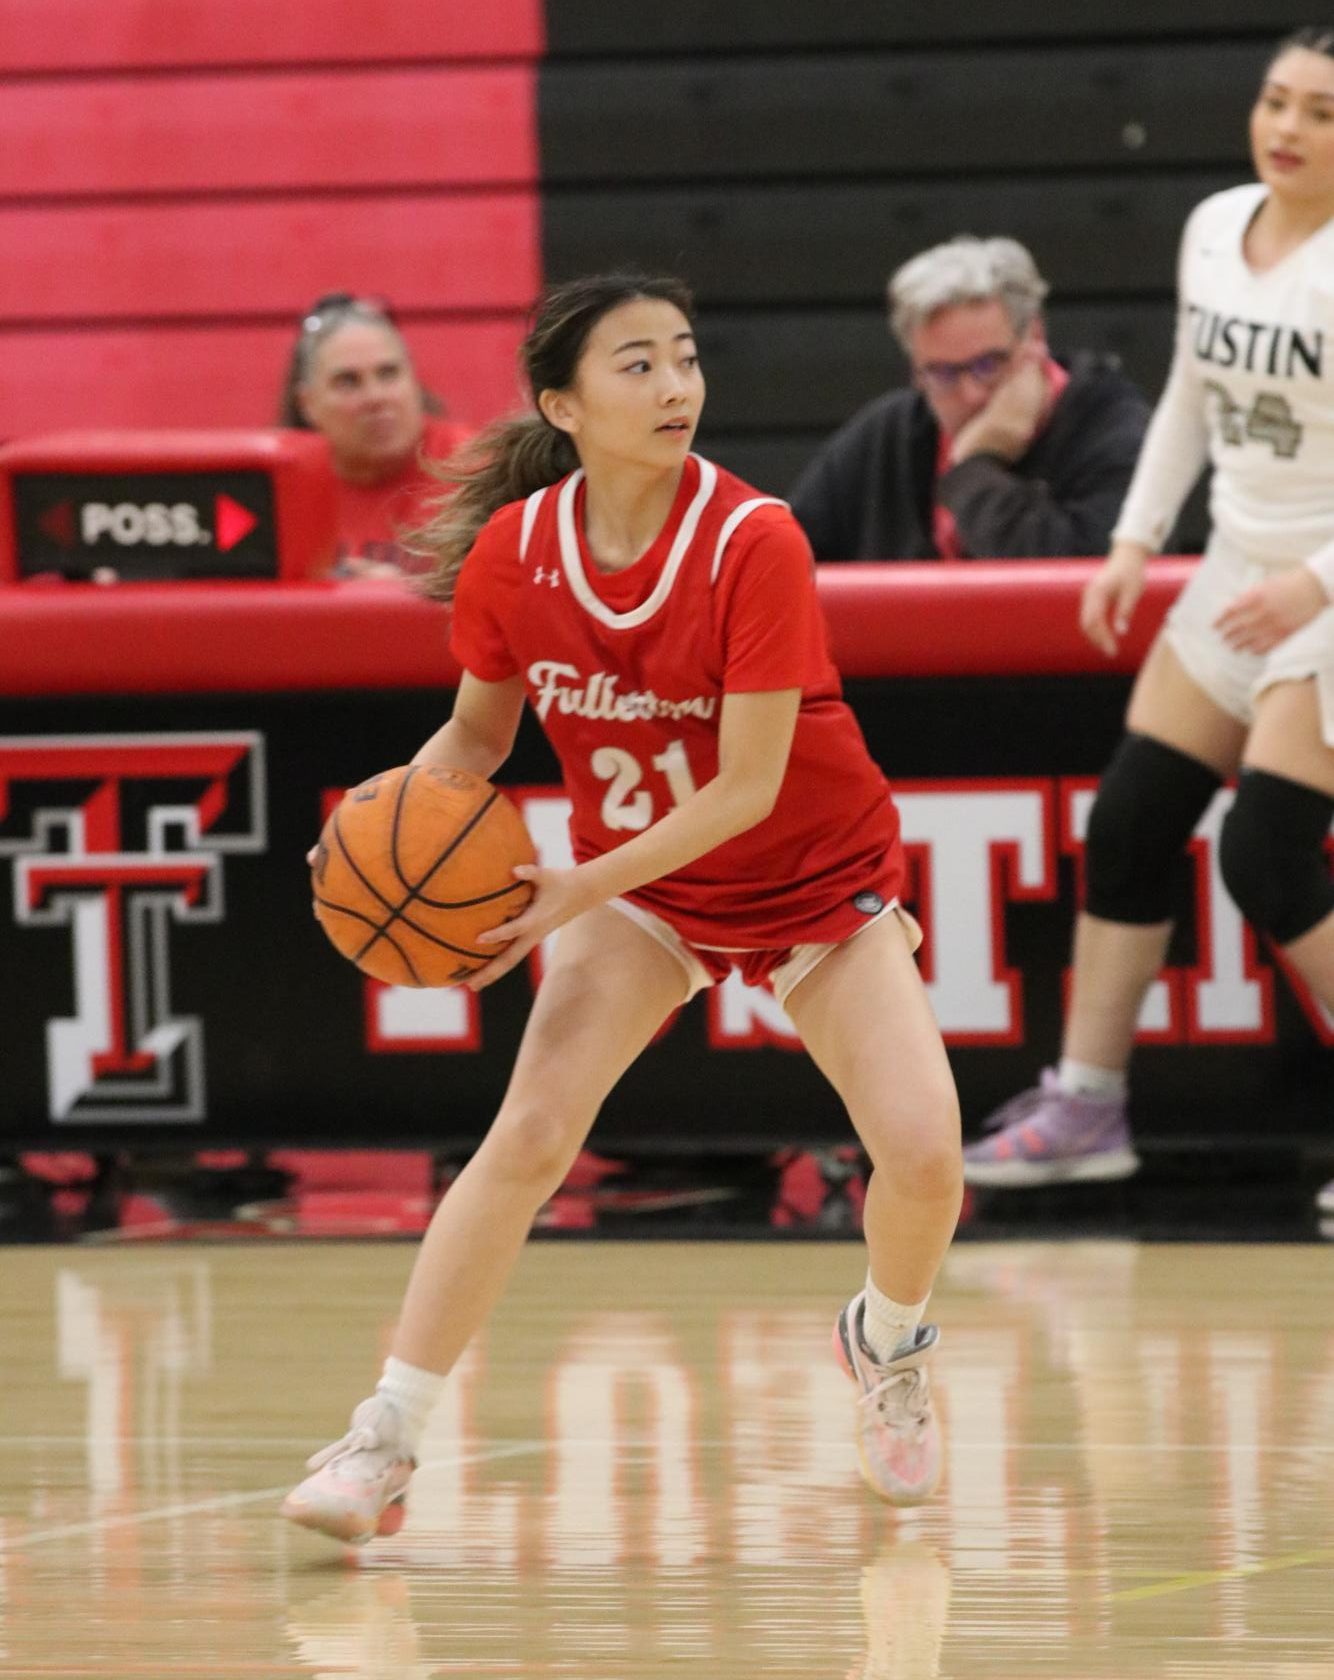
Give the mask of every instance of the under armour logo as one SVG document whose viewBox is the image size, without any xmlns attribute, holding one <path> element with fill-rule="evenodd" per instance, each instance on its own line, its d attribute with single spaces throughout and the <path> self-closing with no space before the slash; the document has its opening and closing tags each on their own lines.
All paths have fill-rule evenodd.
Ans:
<svg viewBox="0 0 1334 1680">
<path fill-rule="evenodd" d="M 538 566 L 534 574 L 534 581 L 540 585 L 544 580 L 548 582 L 552 588 L 558 588 L 560 580 L 560 575 L 558 570 L 554 568 L 548 570 Z"/>
</svg>

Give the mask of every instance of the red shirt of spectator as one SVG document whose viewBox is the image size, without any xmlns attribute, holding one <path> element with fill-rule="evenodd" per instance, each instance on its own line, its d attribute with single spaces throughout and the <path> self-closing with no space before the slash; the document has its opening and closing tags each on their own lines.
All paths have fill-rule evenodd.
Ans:
<svg viewBox="0 0 1334 1680">
<path fill-rule="evenodd" d="M 440 490 L 422 460 L 447 458 L 469 435 L 467 427 L 427 416 L 427 400 L 404 339 L 383 303 L 336 292 L 320 299 L 303 321 L 287 377 L 279 423 L 311 427 L 327 440 L 339 507 L 339 532 L 335 572 L 365 576 L 427 569 L 403 549 L 401 536 L 420 522 L 425 503 Z"/>
<path fill-rule="evenodd" d="M 338 533 L 336 571 L 364 571 L 389 566 L 405 574 L 428 570 L 431 563 L 403 549 L 401 535 L 422 525 L 429 504 L 441 495 L 442 485 L 427 469 L 423 461 L 443 461 L 471 437 L 471 428 L 445 419 L 426 419 L 416 452 L 385 477 L 372 482 L 353 482 L 337 473 Z"/>
</svg>

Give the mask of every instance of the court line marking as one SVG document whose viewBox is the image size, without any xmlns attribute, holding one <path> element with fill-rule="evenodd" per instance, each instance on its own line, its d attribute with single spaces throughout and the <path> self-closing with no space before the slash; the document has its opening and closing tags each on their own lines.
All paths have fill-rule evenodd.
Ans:
<svg viewBox="0 0 1334 1680">
<path fill-rule="evenodd" d="M 1294 1553 L 1253 1564 L 1237 1566 L 1231 1569 L 1185 1573 L 1163 1582 L 1115 1591 L 1106 1595 L 1107 1601 L 1124 1603 L 1140 1601 L 1182 1593 L 1204 1587 L 1266 1575 L 1334 1560 L 1334 1547 Z"/>
<path fill-rule="evenodd" d="M 237 1437 L 108 1432 L 52 1435 L 42 1434 L 0 1435 L 0 1448 L 31 1445 L 78 1446 L 99 1442 L 227 1448 L 305 1450 L 311 1446 L 311 1437 Z M 1217 1443 L 1072 1442 L 1036 1441 L 954 1441 L 948 1446 L 951 1454 L 998 1451 L 1073 1452 L 1091 1455 L 1108 1452 L 1171 1453 L 1175 1454 L 1218 1453 Z M 1228 1443 L 1229 1453 L 1275 1456 L 1316 1456 L 1334 1454 L 1334 1441 L 1304 1444 Z M 523 1443 L 527 1446 L 542 1445 L 552 1450 L 573 1446 L 657 1448 L 657 1437 L 637 1436 L 612 1439 L 573 1437 Z M 693 1443 L 702 1449 L 727 1450 L 736 1447 L 735 1439 L 704 1438 Z"/>
<path fill-rule="evenodd" d="M 33 1531 L 10 1538 L 0 1535 L 0 1556 L 56 1540 L 203 1513 L 230 1510 L 249 1504 L 275 1499 L 288 1491 L 293 1484 L 290 1480 L 276 1486 L 142 1511 L 110 1516 Z M 418 1467 L 419 1471 L 518 1457 L 544 1450 L 545 1443 L 522 1441 L 475 1453 L 423 1461 Z"/>
</svg>

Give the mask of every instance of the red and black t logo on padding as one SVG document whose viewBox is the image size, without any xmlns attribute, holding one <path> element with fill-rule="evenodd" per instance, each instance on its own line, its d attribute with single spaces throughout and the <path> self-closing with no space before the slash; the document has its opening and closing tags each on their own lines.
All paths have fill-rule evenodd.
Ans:
<svg viewBox="0 0 1334 1680">
<path fill-rule="evenodd" d="M 171 927 L 181 923 L 221 923 L 223 862 L 228 853 L 259 853 L 267 846 L 262 736 L 249 732 L 0 738 L 0 854 L 14 859 L 14 916 L 20 928 L 62 926 L 69 929 L 74 1013 L 47 1019 L 48 1117 L 55 1122 L 202 1121 L 207 1113 L 203 1023 L 173 1013 L 170 978 Z"/>
</svg>

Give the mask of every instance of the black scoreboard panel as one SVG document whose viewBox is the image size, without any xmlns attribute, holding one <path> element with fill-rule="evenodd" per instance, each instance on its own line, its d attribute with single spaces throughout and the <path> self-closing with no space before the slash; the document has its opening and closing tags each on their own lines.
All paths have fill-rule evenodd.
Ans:
<svg viewBox="0 0 1334 1680">
<path fill-rule="evenodd" d="M 189 579 L 261 579 L 278 577 L 279 561 L 272 478 L 258 469 L 180 472 L 163 471 L 82 473 L 18 471 L 12 481 L 18 571 L 22 578 L 52 573 L 75 579 L 87 578 L 108 567 L 125 581 Z"/>
</svg>

